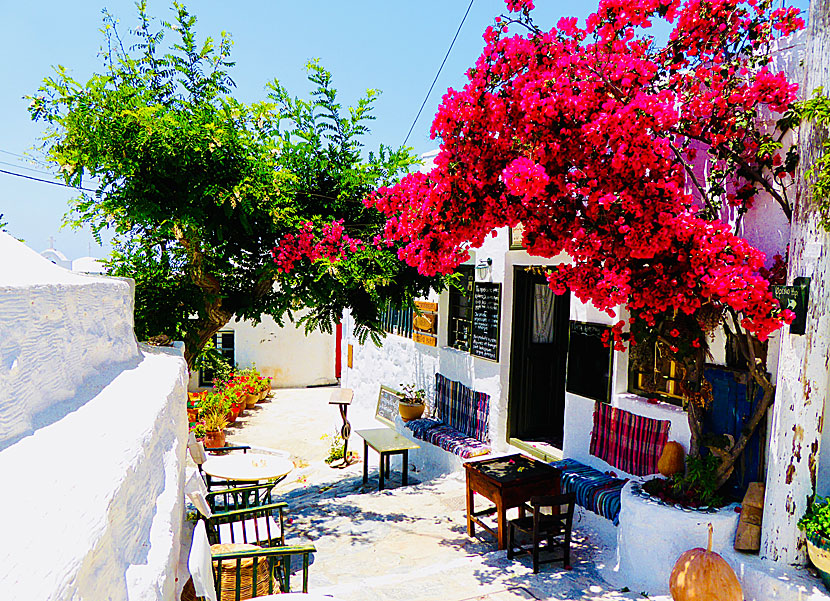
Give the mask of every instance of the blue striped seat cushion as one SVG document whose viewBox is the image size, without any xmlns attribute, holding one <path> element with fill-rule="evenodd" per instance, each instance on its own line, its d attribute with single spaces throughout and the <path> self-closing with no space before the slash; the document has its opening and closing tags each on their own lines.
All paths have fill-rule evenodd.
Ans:
<svg viewBox="0 0 830 601">
<path fill-rule="evenodd" d="M 414 437 L 439 447 L 444 450 L 455 454 L 465 459 L 487 454 L 491 451 L 489 446 L 475 438 L 468 436 L 462 432 L 437 420 L 431 419 L 419 419 L 406 422 L 406 427 L 412 431 Z"/>
<path fill-rule="evenodd" d="M 612 477 L 573 459 L 564 459 L 550 464 L 561 471 L 561 488 L 563 493 L 572 492 L 576 493 L 576 503 L 584 508 L 612 521 L 615 525 L 619 524 L 620 501 L 621 491 L 627 480 Z"/>
</svg>

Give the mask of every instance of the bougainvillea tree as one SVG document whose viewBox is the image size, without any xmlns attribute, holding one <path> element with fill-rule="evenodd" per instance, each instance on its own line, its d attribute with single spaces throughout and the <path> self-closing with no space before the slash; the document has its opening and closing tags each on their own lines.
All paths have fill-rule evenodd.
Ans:
<svg viewBox="0 0 830 601">
<path fill-rule="evenodd" d="M 700 443 L 700 413 L 709 395 L 700 385 L 708 332 L 722 324 L 735 334 L 753 377 L 765 392 L 740 439 L 727 443 L 718 477 L 722 483 L 773 400 L 774 391 L 757 352 L 761 342 L 792 317 L 770 293 L 764 254 L 736 234 L 735 225 L 719 221 L 725 208 L 743 216 L 761 193 L 771 196 L 789 218 L 796 152 L 782 145 L 784 125 L 773 132 L 761 122 L 773 114 L 785 114 L 796 98 L 797 86 L 769 68 L 769 50 L 775 38 L 804 27 L 796 9 L 773 9 L 764 0 L 604 0 L 584 24 L 566 17 L 548 31 L 534 24 L 530 0 L 508 0 L 509 16 L 499 18 L 484 34 L 485 46 L 463 89 L 447 91 L 431 130 L 442 143 L 432 172 L 408 175 L 396 186 L 381 189 L 367 201 L 387 215 L 386 239 L 403 245 L 398 256 L 425 275 L 450 272 L 467 257 L 464 242 L 477 247 L 496 227 L 524 225 L 524 244 L 531 255 L 551 258 L 566 252 L 570 260 L 548 270 L 551 289 L 570 292 L 615 317 L 622 306 L 628 318 L 619 320 L 611 331 L 615 349 L 661 342 L 686 369 L 685 388 L 694 455 Z M 661 45 L 646 34 L 658 19 L 668 23 L 672 31 Z"/>
</svg>

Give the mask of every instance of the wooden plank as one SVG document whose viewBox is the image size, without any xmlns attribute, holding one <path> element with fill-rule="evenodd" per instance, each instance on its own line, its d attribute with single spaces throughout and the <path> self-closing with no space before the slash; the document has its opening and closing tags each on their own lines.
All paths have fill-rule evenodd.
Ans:
<svg viewBox="0 0 830 601">
<path fill-rule="evenodd" d="M 763 516 L 764 494 L 764 482 L 754 482 L 749 484 L 748 488 L 742 503 L 740 519 L 738 525 L 734 545 L 735 550 L 742 551 L 758 552 L 760 548 L 761 536 L 761 524 Z"/>
<path fill-rule="evenodd" d="M 348 344 L 347 349 L 347 365 L 349 369 L 353 368 L 353 346 L 352 344 Z"/>
<path fill-rule="evenodd" d="M 437 338 L 415 331 L 413 334 L 413 339 L 415 342 L 429 346 L 436 347 L 437 345 Z"/>
<path fill-rule="evenodd" d="M 438 312 L 438 303 L 425 301 L 414 301 L 415 306 L 421 311 L 426 312 Z"/>
<path fill-rule="evenodd" d="M 333 389 L 330 397 L 329 404 L 344 404 L 346 405 L 351 403 L 353 399 L 354 393 L 353 389 L 338 388 L 340 389 Z"/>
</svg>

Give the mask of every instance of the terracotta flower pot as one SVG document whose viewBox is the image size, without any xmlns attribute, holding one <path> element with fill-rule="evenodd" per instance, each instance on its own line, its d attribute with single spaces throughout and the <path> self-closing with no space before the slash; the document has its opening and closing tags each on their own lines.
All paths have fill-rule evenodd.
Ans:
<svg viewBox="0 0 830 601">
<path fill-rule="evenodd" d="M 221 447 L 225 446 L 225 434 L 224 429 L 220 431 L 206 431 L 204 439 L 204 446 L 208 449 Z"/>
<path fill-rule="evenodd" d="M 255 405 L 258 400 L 257 396 L 249 393 L 244 396 L 246 409 L 247 408 L 251 408 Z"/>
<path fill-rule="evenodd" d="M 411 420 L 418 419 L 422 416 L 425 410 L 425 404 L 407 404 L 399 401 L 399 412 L 401 417 L 404 422 L 407 422 Z"/>
<path fill-rule="evenodd" d="M 199 408 L 188 408 L 187 410 L 188 420 L 190 423 L 194 423 L 198 421 Z"/>
</svg>

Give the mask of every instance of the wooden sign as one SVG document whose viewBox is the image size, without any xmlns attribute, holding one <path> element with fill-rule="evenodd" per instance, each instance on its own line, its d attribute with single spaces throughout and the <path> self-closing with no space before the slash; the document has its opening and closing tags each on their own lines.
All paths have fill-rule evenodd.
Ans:
<svg viewBox="0 0 830 601">
<path fill-rule="evenodd" d="M 414 313 L 413 318 L 413 325 L 414 329 L 423 332 L 433 334 L 437 334 L 437 314 L 433 313 L 424 313 L 419 315 Z"/>
<path fill-rule="evenodd" d="M 571 321 L 567 362 L 566 390 L 592 400 L 604 402 L 610 402 L 611 392 L 612 350 L 610 346 L 606 346 L 602 339 L 604 333 L 609 332 L 609 326 L 601 324 Z"/>
<path fill-rule="evenodd" d="M 478 357 L 495 361 L 499 360 L 500 313 L 501 305 L 501 283 L 477 282 L 474 287 L 473 294 L 473 305 L 471 341 L 470 353 Z"/>
<path fill-rule="evenodd" d="M 422 312 L 433 312 L 433 313 L 438 311 L 438 303 L 431 302 L 425 301 L 414 301 L 415 306 Z"/>
<path fill-rule="evenodd" d="M 377 408 L 375 417 L 379 421 L 393 427 L 395 426 L 395 419 L 399 414 L 398 404 L 403 395 L 399 392 L 385 386 L 380 386 Z"/>
<path fill-rule="evenodd" d="M 427 345 L 428 346 L 437 347 L 437 337 L 433 336 L 416 331 L 413 334 L 413 340 L 418 343 Z"/>
<path fill-rule="evenodd" d="M 349 368 L 353 368 L 353 345 L 348 343 L 347 348 L 347 367 Z"/>
</svg>

